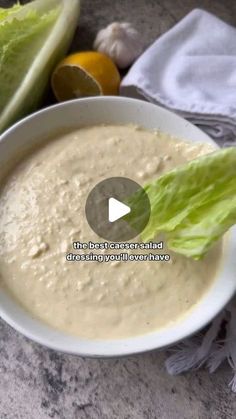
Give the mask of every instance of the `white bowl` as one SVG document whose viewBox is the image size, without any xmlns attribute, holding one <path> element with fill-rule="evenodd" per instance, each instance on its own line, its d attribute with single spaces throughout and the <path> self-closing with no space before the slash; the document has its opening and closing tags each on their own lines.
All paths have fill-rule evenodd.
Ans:
<svg viewBox="0 0 236 419">
<path fill-rule="evenodd" d="M 117 340 L 91 340 L 74 337 L 56 330 L 33 318 L 4 292 L 0 291 L 0 314 L 3 319 L 18 331 L 37 342 L 60 351 L 82 355 L 103 357 L 120 356 L 142 352 L 164 347 L 185 338 L 205 326 L 225 305 L 233 295 L 236 289 L 236 228 L 232 228 L 229 233 L 223 260 L 214 283 L 198 304 L 182 319 L 173 325 L 146 335 Z M 44 138 L 65 128 L 77 128 L 83 125 L 90 125 L 103 123 L 112 124 L 124 124 L 131 123 L 138 124 L 148 129 L 159 129 L 181 138 L 195 142 L 201 142 L 214 143 L 209 137 L 189 122 L 162 108 L 143 101 L 118 97 L 98 97 L 94 98 L 76 100 L 60 104 L 40 111 L 24 119 L 9 129 L 0 138 L 0 168 L 23 150 L 27 150 L 34 144 L 39 144 Z"/>
</svg>

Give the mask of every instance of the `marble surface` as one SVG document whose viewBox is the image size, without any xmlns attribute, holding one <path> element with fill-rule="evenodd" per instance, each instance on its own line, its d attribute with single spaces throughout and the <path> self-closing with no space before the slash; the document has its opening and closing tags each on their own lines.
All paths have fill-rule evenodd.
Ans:
<svg viewBox="0 0 236 419">
<path fill-rule="evenodd" d="M 104 360 L 95 360 L 66 355 L 52 351 L 33 343 L 16 332 L 1 321 L 0 326 L 0 419 L 45 419 L 49 418 L 72 419 L 132 419 L 233 419 L 236 415 L 236 397 L 227 386 L 232 373 L 226 364 L 211 376 L 204 370 L 175 377 L 168 376 L 164 367 L 167 352 L 156 352 L 122 359 Z M 217 1 L 205 0 L 122 0 L 118 1 L 106 0 L 83 0 L 81 18 L 72 49 L 85 49 L 90 48 L 97 30 L 114 20 L 127 20 L 133 22 L 141 32 L 147 45 L 153 41 L 195 7 L 201 7 L 214 13 L 226 21 L 236 25 L 236 2 L 232 0 Z M 14 2 L 6 0 L 0 0 L 0 6 L 8 6 Z"/>
</svg>

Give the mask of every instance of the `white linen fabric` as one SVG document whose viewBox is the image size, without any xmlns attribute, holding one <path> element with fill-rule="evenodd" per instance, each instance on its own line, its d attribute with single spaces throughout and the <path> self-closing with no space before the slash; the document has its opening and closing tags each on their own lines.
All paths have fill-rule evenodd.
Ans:
<svg viewBox="0 0 236 419">
<path fill-rule="evenodd" d="M 120 91 L 120 95 L 142 98 L 170 109 L 176 112 L 200 127 L 219 143 L 227 145 L 234 141 L 236 136 L 236 29 L 218 18 L 207 12 L 196 8 L 166 33 L 159 38 L 138 58 L 122 81 Z"/>
</svg>

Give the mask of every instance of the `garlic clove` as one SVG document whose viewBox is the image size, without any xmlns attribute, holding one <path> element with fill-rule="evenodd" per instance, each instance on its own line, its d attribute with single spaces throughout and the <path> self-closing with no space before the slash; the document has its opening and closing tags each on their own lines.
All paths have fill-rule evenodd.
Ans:
<svg viewBox="0 0 236 419">
<path fill-rule="evenodd" d="M 125 68 L 132 64 L 138 56 L 142 53 L 143 49 L 143 45 L 141 36 L 136 29 L 132 27 L 131 23 L 125 22 L 120 23 L 118 22 L 113 22 L 105 28 L 99 31 L 96 37 L 93 45 L 94 49 L 104 53 L 110 57 L 116 64 L 120 69 Z"/>
</svg>

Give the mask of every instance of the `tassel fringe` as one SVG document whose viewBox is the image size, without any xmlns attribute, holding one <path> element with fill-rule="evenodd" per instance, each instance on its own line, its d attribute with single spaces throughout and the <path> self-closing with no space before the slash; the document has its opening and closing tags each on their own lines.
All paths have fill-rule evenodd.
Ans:
<svg viewBox="0 0 236 419">
<path fill-rule="evenodd" d="M 188 339 L 179 345 L 172 349 L 171 348 L 172 353 L 166 361 L 165 364 L 167 371 L 170 375 L 177 375 L 189 370 L 198 369 L 204 365 L 205 365 L 211 374 L 226 360 L 227 360 L 233 371 L 233 376 L 229 384 L 233 392 L 236 392 L 236 297 L 213 321 L 205 334 L 199 333 L 195 337 Z M 223 323 L 225 326 L 225 336 L 223 340 L 219 338 Z"/>
</svg>

